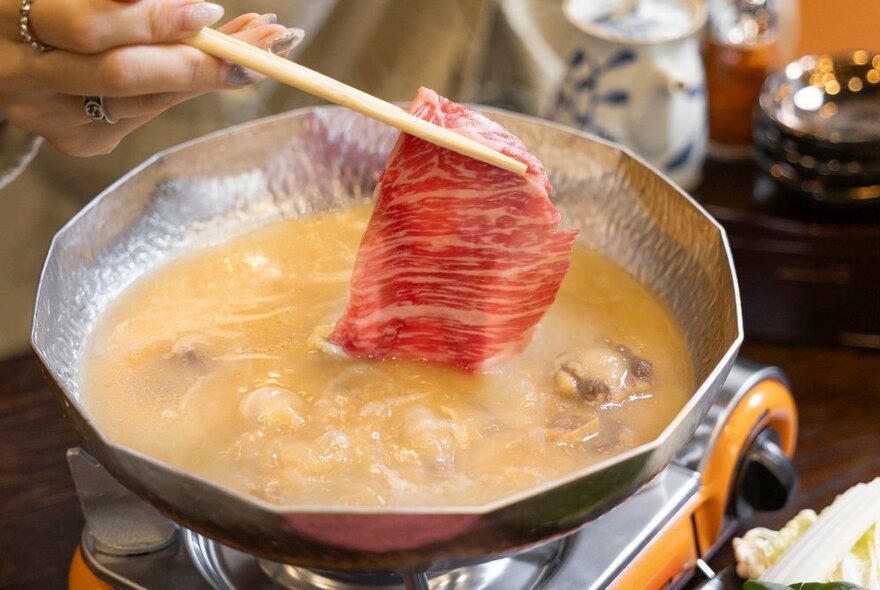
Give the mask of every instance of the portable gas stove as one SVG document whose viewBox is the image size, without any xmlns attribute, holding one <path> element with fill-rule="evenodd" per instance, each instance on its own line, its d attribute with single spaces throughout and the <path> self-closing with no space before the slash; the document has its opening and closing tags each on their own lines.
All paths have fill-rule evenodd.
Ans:
<svg viewBox="0 0 880 590">
<path fill-rule="evenodd" d="M 122 589 L 263 590 L 287 589 L 306 590 L 395 590 L 520 590 L 653 589 L 682 587 L 697 572 L 709 578 L 714 575 L 704 561 L 730 535 L 737 519 L 756 511 L 782 508 L 795 489 L 796 475 L 789 459 L 793 453 L 797 427 L 796 410 L 782 371 L 739 359 L 695 435 L 667 469 L 622 504 L 571 535 L 513 555 L 454 570 L 401 574 L 316 571 L 264 560 L 230 548 L 173 523 L 117 483 L 104 469 L 78 448 L 67 454 L 87 524 L 70 568 L 69 590 L 116 588 Z"/>
</svg>

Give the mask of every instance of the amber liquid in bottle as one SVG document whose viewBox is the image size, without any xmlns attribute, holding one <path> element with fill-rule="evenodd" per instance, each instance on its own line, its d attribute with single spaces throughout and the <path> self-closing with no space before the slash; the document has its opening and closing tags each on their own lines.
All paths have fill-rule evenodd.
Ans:
<svg viewBox="0 0 880 590">
<path fill-rule="evenodd" d="M 748 146 L 751 141 L 751 121 L 753 109 L 757 102 L 764 80 L 768 73 L 774 53 L 774 43 L 730 45 L 711 39 L 703 40 L 703 52 L 707 83 L 710 127 L 710 140 L 717 145 L 727 147 Z"/>
</svg>

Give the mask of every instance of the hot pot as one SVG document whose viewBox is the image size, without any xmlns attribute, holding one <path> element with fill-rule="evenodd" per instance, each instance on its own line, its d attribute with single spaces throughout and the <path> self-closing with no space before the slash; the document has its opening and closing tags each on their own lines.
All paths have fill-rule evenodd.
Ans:
<svg viewBox="0 0 880 590">
<path fill-rule="evenodd" d="M 565 224 L 580 228 L 579 240 L 611 258 L 650 287 L 664 301 L 683 328 L 691 353 L 696 387 L 685 406 L 656 440 L 599 463 L 485 505 L 396 509 L 274 505 L 214 483 L 120 445 L 104 435 L 84 404 L 80 378 L 82 346 L 96 317 L 112 298 L 138 277 L 185 249 L 276 219 L 327 210 L 369 198 L 397 131 L 339 107 L 316 107 L 272 117 L 207 136 L 159 154 L 122 178 L 91 202 L 56 235 L 48 253 L 37 294 L 32 342 L 53 388 L 88 449 L 116 479 L 179 524 L 259 557 L 310 567 L 370 571 L 412 571 L 451 567 L 498 556 L 568 533 L 619 504 L 667 466 L 674 454 L 690 439 L 730 369 L 742 338 L 739 298 L 729 250 L 723 230 L 690 197 L 627 150 L 576 130 L 498 110 L 481 109 L 520 137 L 546 165 Z"/>
</svg>

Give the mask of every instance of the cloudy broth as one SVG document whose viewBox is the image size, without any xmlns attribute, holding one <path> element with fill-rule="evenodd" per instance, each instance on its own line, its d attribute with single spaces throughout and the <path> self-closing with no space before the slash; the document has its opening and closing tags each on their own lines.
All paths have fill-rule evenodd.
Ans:
<svg viewBox="0 0 880 590">
<path fill-rule="evenodd" d="M 681 331 L 668 311 L 644 286 L 603 256 L 577 246 L 561 291 L 524 352 L 499 368 L 478 375 L 428 363 L 347 358 L 329 353 L 318 334 L 342 313 L 359 240 L 369 218 L 369 207 L 357 208 L 277 222 L 215 246 L 196 249 L 161 266 L 123 292 L 96 323 L 84 356 L 84 401 L 100 427 L 115 441 L 199 475 L 272 502 L 314 505 L 407 506 L 480 504 L 569 473 L 655 438 L 684 404 L 693 387 L 690 357 Z"/>
</svg>

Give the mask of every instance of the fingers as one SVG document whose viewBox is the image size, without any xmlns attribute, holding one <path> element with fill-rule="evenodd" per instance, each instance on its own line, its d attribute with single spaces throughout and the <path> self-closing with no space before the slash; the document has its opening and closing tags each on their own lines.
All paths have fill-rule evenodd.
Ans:
<svg viewBox="0 0 880 590">
<path fill-rule="evenodd" d="M 179 40 L 192 35 L 200 29 L 216 22 L 223 16 L 224 10 L 222 6 L 201 0 L 139 0 L 135 2 L 122 2 L 114 0 L 37 0 L 32 5 L 29 22 L 32 31 L 41 42 L 73 52 L 96 54 L 114 47 L 140 44 L 163 43 Z"/>
<path fill-rule="evenodd" d="M 72 95 L 47 92 L 45 88 L 11 93 L 2 102 L 11 124 L 43 136 L 58 148 L 68 153 L 85 156 L 104 153 L 113 148 L 124 135 L 169 108 L 196 95 L 190 91 L 194 86 L 188 82 L 184 92 L 162 92 L 139 94 L 143 87 L 135 95 L 114 97 L 108 91 L 97 88 L 81 88 Z M 293 45 L 291 40 L 300 38 L 301 30 L 288 31 L 276 25 L 262 24 L 274 20 L 273 15 L 248 15 L 227 25 L 230 32 L 239 29 L 235 36 L 265 49 L 273 47 L 285 54 Z M 225 78 L 219 83 L 228 86 L 252 83 L 255 73 L 208 58 L 219 70 L 225 72 Z M 86 115 L 83 102 L 83 96 L 103 96 L 104 111 L 109 118 L 120 120 L 115 126 L 93 121 Z M 64 79 L 68 76 L 57 76 L 55 80 Z"/>
<path fill-rule="evenodd" d="M 183 44 L 167 44 L 124 47 L 117 48 L 98 55 L 80 55 L 60 50 L 45 54 L 24 55 L 27 78 L 20 83 L 39 89 L 49 87 L 58 93 L 77 95 L 96 95 L 120 97 L 177 92 L 199 93 L 242 85 L 242 80 L 230 77 L 231 65 Z M 281 53 L 288 51 L 296 33 L 274 24 L 239 31 L 236 37 L 263 49 L 272 48 Z"/>
<path fill-rule="evenodd" d="M 248 13 L 239 16 L 217 28 L 219 31 L 231 35 L 244 30 L 253 29 L 262 26 L 276 24 L 277 20 L 277 16 L 273 13 L 258 14 L 256 13 Z"/>
<path fill-rule="evenodd" d="M 85 113 L 84 98 L 80 96 L 55 95 L 46 98 L 38 103 L 20 103 L 12 106 L 8 115 L 16 126 L 45 137 L 50 137 L 70 129 L 80 128 L 94 123 Z M 167 93 L 124 98 L 103 98 L 104 113 L 113 120 L 123 121 L 156 115 L 190 97 L 181 93 Z"/>
<path fill-rule="evenodd" d="M 68 154 L 83 157 L 88 157 L 110 153 L 120 142 L 127 135 L 159 114 L 154 114 L 132 119 L 125 120 L 113 125 L 101 124 L 91 124 L 66 130 L 60 133 L 44 136 L 48 142 L 61 151 Z"/>
<path fill-rule="evenodd" d="M 44 97 L 38 101 L 14 103 L 6 106 L 6 115 L 11 123 L 17 127 L 45 137 L 53 135 L 59 132 L 83 126 L 91 122 L 85 113 L 82 97 L 53 95 Z"/>
<path fill-rule="evenodd" d="M 82 97 L 63 96 L 57 95 L 47 98 L 38 104 L 18 103 L 9 106 L 6 114 L 14 125 L 42 136 L 55 147 L 64 153 L 83 157 L 106 154 L 113 150 L 124 137 L 162 112 L 159 110 L 133 118 L 121 119 L 115 124 L 96 123 L 91 121 L 85 113 Z M 108 107 L 107 111 L 111 116 L 116 117 Z"/>
<path fill-rule="evenodd" d="M 139 118 L 145 116 L 160 113 L 192 96 L 184 93 L 163 93 L 123 98 L 104 98 L 105 111 L 111 118 L 122 120 Z"/>
<path fill-rule="evenodd" d="M 211 57 L 186 45 L 174 43 L 140 45 L 117 47 L 98 54 L 83 54 L 61 48 L 48 53 L 38 53 L 16 40 L 4 38 L 0 22 L 0 104 L 12 125 L 43 136 L 58 149 L 73 155 L 90 156 L 109 152 L 129 133 L 171 106 L 204 92 L 218 89 L 239 87 L 259 79 L 255 73 Z M 223 25 L 220 30 L 261 48 L 285 56 L 302 37 L 302 31 L 277 25 L 275 14 L 245 14 Z M 84 111 L 83 96 L 103 96 L 106 116 L 119 122 L 113 125 L 91 121 Z M 110 2 L 121 7 L 164 3 L 159 0 L 84 0 L 77 2 L 64 1 L 83 6 Z M 12 1 L 0 0 L 0 18 Z M 164 4 L 184 5 L 183 0 L 167 0 Z M 36 0 L 46 8 L 56 0 Z M 199 0 L 189 0 L 189 4 L 205 4 Z M 103 36 L 105 42 L 113 41 L 110 36 Z"/>
</svg>

